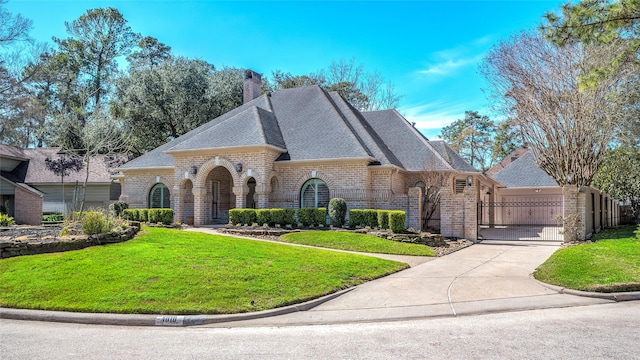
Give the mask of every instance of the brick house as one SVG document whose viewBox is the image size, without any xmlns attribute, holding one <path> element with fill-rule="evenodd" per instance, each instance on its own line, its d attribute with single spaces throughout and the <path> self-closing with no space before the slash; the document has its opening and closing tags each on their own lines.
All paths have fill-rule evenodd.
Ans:
<svg viewBox="0 0 640 360">
<path fill-rule="evenodd" d="M 170 207 L 175 211 L 175 221 L 202 225 L 228 222 L 228 211 L 232 208 L 276 208 L 325 207 L 331 197 L 345 198 L 349 208 L 401 209 L 407 211 L 407 226 L 422 228 L 427 205 L 425 192 L 439 191 L 441 200 L 431 217 L 440 220 L 434 225 L 445 235 L 476 238 L 477 189 L 482 183 L 491 181 L 467 163 L 443 141 L 431 141 L 426 138 L 395 110 L 359 112 L 335 92 L 327 92 L 317 86 L 287 89 L 261 95 L 261 79 L 259 74 L 247 69 L 245 76 L 243 105 L 121 166 L 116 177 L 122 185 L 121 199 L 133 208 Z M 467 231 L 464 223 L 474 224 Z"/>
<path fill-rule="evenodd" d="M 41 223 L 43 212 L 71 212 L 81 197 L 79 184 L 84 182 L 86 174 L 85 169 L 78 171 L 70 171 L 63 179 L 47 167 L 46 160 L 57 160 L 64 156 L 60 152 L 60 148 L 44 148 L 22 149 L 0 143 L 0 205 L 15 219 L 18 224 L 27 224 L 36 225 Z M 85 197 L 85 209 L 92 208 L 106 208 L 110 203 L 117 200 L 120 194 L 120 185 L 112 180 L 108 162 L 104 162 L 104 157 L 98 156 L 92 159 Z"/>
</svg>

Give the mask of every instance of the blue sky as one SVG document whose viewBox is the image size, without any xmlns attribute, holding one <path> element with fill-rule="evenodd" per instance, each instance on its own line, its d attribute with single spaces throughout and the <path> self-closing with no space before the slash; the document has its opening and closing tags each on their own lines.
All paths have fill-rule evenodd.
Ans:
<svg viewBox="0 0 640 360">
<path fill-rule="evenodd" d="M 500 40 L 523 30 L 538 27 L 546 11 L 557 10 L 564 1 L 325 1 L 128 1 L 54 1 L 10 0 L 6 6 L 12 13 L 19 13 L 33 21 L 32 37 L 52 44 L 51 37 L 67 37 L 63 22 L 78 19 L 87 9 L 110 6 L 118 8 L 134 31 L 146 36 L 152 36 L 172 47 L 173 54 L 205 60 L 219 68 L 226 66 L 250 68 L 268 77 L 277 69 L 296 74 L 306 74 L 326 67 L 335 59 L 355 59 L 369 70 L 376 70 L 395 85 L 397 92 L 403 95 L 399 111 L 428 137 L 435 138 L 442 126 L 464 117 L 464 110 L 474 110 L 491 116 L 489 104 L 482 90 L 486 85 L 477 68 L 487 51 Z"/>
</svg>

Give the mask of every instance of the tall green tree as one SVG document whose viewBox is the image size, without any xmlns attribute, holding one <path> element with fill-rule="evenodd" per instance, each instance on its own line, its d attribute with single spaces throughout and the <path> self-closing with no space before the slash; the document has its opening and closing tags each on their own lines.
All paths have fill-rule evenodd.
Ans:
<svg viewBox="0 0 640 360">
<path fill-rule="evenodd" d="M 120 12 L 115 8 L 99 8 L 87 10 L 82 16 L 70 23 L 64 22 L 69 37 L 65 39 L 53 38 L 58 47 L 58 53 L 64 56 L 65 62 L 71 71 L 78 69 L 78 81 L 82 82 L 80 89 L 87 113 L 99 110 L 103 97 L 107 95 L 118 71 L 118 64 L 116 60 L 120 57 L 127 56 L 138 42 L 140 35 L 133 32 Z"/>
<path fill-rule="evenodd" d="M 180 57 L 172 57 L 152 68 L 146 67 L 132 69 L 128 75 L 121 78 L 118 83 L 114 100 L 111 104 L 112 115 L 121 121 L 123 126 L 132 136 L 133 152 L 138 155 L 153 149 L 181 135 L 242 104 L 243 72 L 238 69 L 227 69 L 215 71 L 214 66 L 200 60 L 192 60 Z"/>
<path fill-rule="evenodd" d="M 607 64 L 595 69 L 593 74 L 597 77 L 616 71 L 622 62 L 630 61 L 637 62 L 640 49 L 640 0 L 618 0 L 614 1 L 596 0 L 583 0 L 576 3 L 568 2 L 561 6 L 560 12 L 548 12 L 545 17 L 548 23 L 542 26 L 548 37 L 561 46 L 578 42 L 589 44 L 606 45 L 621 41 L 624 45 L 613 59 Z"/>
<path fill-rule="evenodd" d="M 624 202 L 630 205 L 632 215 L 637 223 L 640 223 L 640 147 L 622 145 L 608 151 L 605 158 L 594 179 L 594 185 L 607 193 L 616 199 Z"/>
<path fill-rule="evenodd" d="M 465 115 L 464 119 L 459 119 L 447 126 L 443 127 L 440 137 L 444 140 L 468 162 L 475 168 L 479 168 L 484 172 L 490 168 L 494 159 L 492 155 L 493 145 L 493 135 L 495 131 L 494 123 L 490 120 L 488 116 L 482 115 L 475 111 L 465 111 Z"/>
<path fill-rule="evenodd" d="M 522 137 L 519 129 L 513 120 L 506 120 L 495 124 L 495 133 L 493 138 L 492 155 L 492 163 L 494 164 L 501 161 L 518 148 L 523 146 Z"/>
</svg>

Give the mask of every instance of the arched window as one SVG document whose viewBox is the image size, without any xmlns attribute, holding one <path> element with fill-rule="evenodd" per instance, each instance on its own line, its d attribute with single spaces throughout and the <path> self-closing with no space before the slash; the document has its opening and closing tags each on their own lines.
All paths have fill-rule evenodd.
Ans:
<svg viewBox="0 0 640 360">
<path fill-rule="evenodd" d="M 149 208 L 170 208 L 170 195 L 169 190 L 165 184 L 161 183 L 156 183 L 151 189 L 149 195 Z"/>
<path fill-rule="evenodd" d="M 329 196 L 329 190 L 326 184 L 322 180 L 314 178 L 309 180 L 305 182 L 301 189 L 300 197 L 301 201 L 300 206 L 303 208 L 312 208 L 327 207 L 330 199 Z"/>
</svg>

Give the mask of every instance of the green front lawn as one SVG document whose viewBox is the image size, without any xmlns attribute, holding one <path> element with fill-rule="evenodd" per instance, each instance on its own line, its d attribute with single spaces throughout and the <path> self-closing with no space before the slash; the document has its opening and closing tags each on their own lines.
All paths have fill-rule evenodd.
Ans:
<svg viewBox="0 0 640 360">
<path fill-rule="evenodd" d="M 418 244 L 405 243 L 384 239 L 371 235 L 337 231 L 304 231 L 300 232 L 285 234 L 278 239 L 285 242 L 336 249 L 363 252 L 402 255 L 429 256 L 435 256 L 434 251 L 426 245 Z"/>
<path fill-rule="evenodd" d="M 605 292 L 640 291 L 640 225 L 636 226 L 626 226 L 603 231 L 594 237 L 595 243 L 579 245 L 561 249 L 556 252 L 534 272 L 535 278 L 548 283 L 578 290 Z"/>
<path fill-rule="evenodd" d="M 370 257 L 235 238 L 160 228 L 144 228 L 142 234 L 128 242 L 68 252 L 8 258 L 0 261 L 0 306 L 7 307 L 88 312 L 178 314 L 203 314 L 234 313 L 269 309 L 306 301 L 404 269 L 406 264 Z"/>
</svg>

